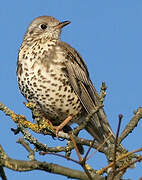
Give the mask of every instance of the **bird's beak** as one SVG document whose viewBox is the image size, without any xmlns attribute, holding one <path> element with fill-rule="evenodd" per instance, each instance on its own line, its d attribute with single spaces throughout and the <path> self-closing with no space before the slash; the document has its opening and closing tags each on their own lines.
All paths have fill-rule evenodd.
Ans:
<svg viewBox="0 0 142 180">
<path fill-rule="evenodd" d="M 70 21 L 62 21 L 64 22 L 61 22 L 57 25 L 53 27 L 56 29 L 60 29 L 67 25 L 71 23 Z"/>
</svg>

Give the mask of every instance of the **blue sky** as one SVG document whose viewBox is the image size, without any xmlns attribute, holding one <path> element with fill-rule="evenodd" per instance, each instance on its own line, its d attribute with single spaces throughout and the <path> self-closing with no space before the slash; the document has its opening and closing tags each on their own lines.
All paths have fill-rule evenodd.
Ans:
<svg viewBox="0 0 142 180">
<path fill-rule="evenodd" d="M 0 100 L 10 108 L 19 114 L 23 114 L 30 118 L 30 111 L 25 108 L 23 104 L 25 100 L 18 90 L 16 75 L 16 66 L 18 50 L 22 41 L 24 34 L 29 23 L 36 17 L 42 15 L 50 15 L 55 17 L 61 21 L 70 20 L 71 24 L 64 28 L 62 35 L 62 40 L 68 43 L 79 51 L 82 56 L 85 60 L 89 70 L 91 78 L 97 89 L 99 90 L 102 81 L 106 82 L 108 88 L 105 103 L 105 110 L 108 116 L 109 121 L 114 131 L 116 131 L 118 115 L 120 113 L 124 115 L 121 129 L 123 129 L 133 115 L 133 111 L 137 108 L 142 105 L 142 41 L 142 0 L 121 0 L 117 1 L 111 0 L 96 0 L 90 1 L 74 0 L 39 0 L 21 1 L 17 0 L 11 1 L 6 0 L 1 2 L 0 11 L 0 16 L 1 26 L 0 31 L 1 39 L 0 43 L 1 51 L 0 63 L 1 61 L 0 72 L 0 80 L 1 84 L 0 93 Z M 27 153 L 16 141 L 20 135 L 14 136 L 10 130 L 11 127 L 16 127 L 14 123 L 0 112 L 0 119 L 1 123 L 0 134 L 0 142 L 5 150 L 11 157 L 21 159 L 27 159 Z M 43 178 L 63 180 L 67 178 L 61 176 L 57 176 L 36 171 L 25 173 L 14 172 L 6 169 L 8 179 L 12 180 L 25 179 L 29 180 L 33 178 L 36 179 Z M 142 123 L 140 122 L 138 126 L 134 131 L 123 143 L 129 150 L 133 150 L 142 146 L 140 139 L 142 135 L 141 131 Z M 137 179 L 142 176 L 141 171 L 142 163 L 138 163 L 136 168 L 133 170 L 129 170 L 125 177 L 126 178 Z M 63 165 L 67 165 L 64 159 L 59 158 L 59 160 L 55 157 L 45 156 L 47 157 L 37 157 L 41 160 L 51 162 L 58 162 Z M 102 168 L 103 158 L 103 154 L 101 159 L 98 154 L 98 159 L 94 157 L 94 161 L 98 168 Z M 54 145 L 59 142 L 50 139 L 50 144 Z M 73 168 L 79 167 L 69 162 L 69 166 Z M 44 141 L 46 144 L 46 140 L 44 136 Z"/>
</svg>

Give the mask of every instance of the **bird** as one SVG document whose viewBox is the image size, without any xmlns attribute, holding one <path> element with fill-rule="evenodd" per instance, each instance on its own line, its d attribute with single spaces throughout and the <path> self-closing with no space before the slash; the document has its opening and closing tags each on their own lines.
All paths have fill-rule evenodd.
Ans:
<svg viewBox="0 0 142 180">
<path fill-rule="evenodd" d="M 79 53 L 75 49 L 65 42 L 62 41 L 60 37 L 62 28 L 70 24 L 70 21 L 64 21 L 60 22 L 55 18 L 51 16 L 39 16 L 32 21 L 28 27 L 26 32 L 18 54 L 17 69 L 18 84 L 21 92 L 28 102 L 32 102 L 36 104 L 37 110 L 53 124 L 53 126 L 61 127 L 60 125 L 66 120 L 69 126 L 75 123 L 80 124 L 85 121 L 85 118 L 92 112 L 96 109 L 96 107 L 101 105 L 100 99 L 96 89 L 93 84 L 90 78 L 88 69 L 83 59 Z M 110 133 L 112 133 L 114 138 L 115 137 L 109 124 L 105 113 L 102 106 L 90 119 L 85 128 L 91 136 L 93 136 L 97 143 L 103 143 Z"/>
</svg>

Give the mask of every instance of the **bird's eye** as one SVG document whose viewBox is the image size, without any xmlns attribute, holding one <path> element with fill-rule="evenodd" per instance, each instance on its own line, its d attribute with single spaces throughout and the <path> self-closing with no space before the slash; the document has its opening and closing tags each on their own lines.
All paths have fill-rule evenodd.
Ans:
<svg viewBox="0 0 142 180">
<path fill-rule="evenodd" d="M 41 26 L 40 26 L 42 30 L 44 30 L 48 27 L 47 26 L 46 24 L 41 24 Z"/>
</svg>

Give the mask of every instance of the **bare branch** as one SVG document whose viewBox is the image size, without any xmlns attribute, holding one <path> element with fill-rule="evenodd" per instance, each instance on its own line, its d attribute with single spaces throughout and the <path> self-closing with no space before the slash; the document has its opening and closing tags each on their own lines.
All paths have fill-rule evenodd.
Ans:
<svg viewBox="0 0 142 180">
<path fill-rule="evenodd" d="M 102 82 L 100 93 L 100 101 L 103 105 L 103 103 L 105 99 L 107 87 L 105 83 L 106 82 Z"/>
<path fill-rule="evenodd" d="M 7 178 L 3 167 L 1 165 L 0 167 L 0 176 L 2 179 L 3 180 L 7 180 Z"/>
<path fill-rule="evenodd" d="M 18 171 L 22 171 L 20 172 L 27 171 L 38 170 L 42 170 L 49 173 L 64 175 L 64 176 L 75 179 L 88 180 L 90 180 L 89 179 L 85 173 L 80 171 L 64 167 L 56 164 L 43 162 L 36 161 L 32 161 L 16 160 L 11 158 L 7 156 L 3 149 L 1 145 L 0 146 L 0 162 L 1 166 L 6 167 L 13 170 Z M 96 180 L 105 180 L 105 178 L 98 175 L 94 175 L 93 179 L 94 178 Z"/>
<path fill-rule="evenodd" d="M 126 152 L 128 153 L 123 154 L 116 159 L 116 162 L 121 160 L 135 153 L 140 152 L 142 151 L 142 148 L 138 148 L 140 149 L 137 149 L 131 152 Z M 97 171 L 97 175 L 98 173 L 99 175 L 102 174 L 107 171 L 107 169 L 111 168 L 112 166 L 113 168 L 114 162 L 112 162 L 110 163 L 105 167 Z M 127 165 L 128 165 L 131 163 L 129 162 Z M 134 161 L 133 160 L 133 162 L 134 162 Z"/>
<path fill-rule="evenodd" d="M 138 162 L 141 162 L 142 160 L 142 156 L 139 156 L 138 158 L 127 165 L 125 165 L 125 166 L 120 168 L 118 171 L 119 172 L 125 170 L 133 165 Z"/>
<path fill-rule="evenodd" d="M 73 135 L 73 139 L 69 134 L 63 132 L 59 132 L 58 136 L 67 140 L 71 142 L 66 145 L 68 146 L 54 147 L 49 147 L 46 145 L 41 143 L 26 130 L 26 127 L 37 133 L 48 135 L 53 135 L 54 131 L 52 131 L 52 125 L 43 117 L 38 117 L 38 113 L 36 119 L 40 121 L 40 123 L 33 124 L 32 122 L 28 121 L 24 116 L 16 114 L 0 102 L 0 109 L 7 115 L 11 117 L 14 122 L 18 124 L 18 130 L 13 130 L 15 134 L 22 132 L 22 133 L 27 141 L 34 145 L 35 150 L 42 152 L 54 154 L 58 152 L 65 152 L 66 155 L 71 153 L 71 151 L 75 148 L 77 152 L 78 150 L 75 144 L 79 144 L 89 146 L 88 153 L 87 151 L 86 155 L 82 161 L 82 159 L 79 153 L 78 154 L 80 160 L 78 161 L 71 159 L 70 157 L 64 156 L 64 158 L 71 160 L 81 165 L 85 172 L 78 171 L 55 164 L 48 164 L 50 163 L 36 161 L 34 157 L 34 151 L 30 147 L 28 143 L 21 139 L 18 142 L 22 144 L 26 149 L 29 153 L 29 157 L 30 161 L 25 161 L 15 160 L 8 157 L 5 152 L 0 149 L 0 164 L 2 168 L 0 174 L 1 176 L 3 167 L 7 167 L 16 171 L 30 171 L 34 169 L 44 170 L 44 171 L 63 175 L 71 178 L 86 179 L 94 179 L 94 177 L 98 179 L 103 179 L 102 174 L 106 171 L 108 176 L 111 180 L 111 173 L 107 172 L 108 168 L 113 168 L 114 171 L 112 171 L 117 179 L 123 175 L 126 170 L 129 166 L 135 162 L 131 159 L 139 156 L 134 155 L 138 150 L 131 152 L 127 152 L 120 144 L 123 139 L 135 128 L 138 122 L 142 117 L 142 108 L 138 108 L 138 109 L 134 116 L 124 130 L 119 139 L 118 137 L 120 125 L 118 128 L 116 137 L 116 141 L 112 142 L 109 146 L 104 148 L 103 144 L 112 136 L 110 135 L 106 138 L 105 142 L 101 144 L 97 144 L 94 140 L 92 141 L 82 138 L 77 137 L 78 133 L 83 129 L 84 129 L 90 119 L 103 105 L 97 106 L 95 110 L 87 116 L 86 120 L 80 125 L 72 131 Z M 88 168 L 86 163 L 87 159 L 89 153 L 91 148 L 95 148 L 96 150 L 104 153 L 110 163 L 105 167 L 100 170 L 96 171 L 91 168 Z M 137 162 L 142 160 L 138 158 L 136 162 Z M 116 155 L 118 150 L 118 156 Z M 115 149 L 113 152 L 113 147 Z M 98 176 L 95 174 L 98 173 Z"/>
<path fill-rule="evenodd" d="M 52 152 L 67 152 L 73 149 L 74 149 L 74 146 L 71 142 L 68 146 L 60 147 L 62 146 L 54 147 L 49 147 L 46 145 L 41 143 L 34 137 L 24 128 L 23 127 L 19 127 L 21 128 L 22 135 L 23 134 L 25 139 L 29 142 L 35 146 L 37 151 Z M 76 142 L 82 144 L 80 145 L 84 145 L 91 146 L 89 145 L 93 142 L 92 141 L 83 139 L 84 138 L 80 138 L 76 137 Z M 93 146 L 94 148 L 96 147 L 94 146 Z"/>
<path fill-rule="evenodd" d="M 29 153 L 28 157 L 31 161 L 35 160 L 35 153 L 30 147 L 28 143 L 23 140 L 25 139 L 19 138 L 17 142 L 18 143 L 22 145 Z"/>
<path fill-rule="evenodd" d="M 115 142 L 114 153 L 114 157 L 113 161 L 114 165 L 113 166 L 113 170 L 112 175 L 113 173 L 112 178 L 112 180 L 113 180 L 116 175 L 116 170 L 115 172 L 116 168 L 116 157 L 117 147 L 118 143 L 117 145 L 118 141 L 118 138 L 120 130 L 121 122 L 121 121 L 123 117 L 123 116 L 121 113 L 119 116 L 119 120 L 117 129 Z"/>
<path fill-rule="evenodd" d="M 134 114 L 134 115 L 128 124 L 123 131 L 118 139 L 118 144 L 120 144 L 123 140 L 124 139 L 130 134 L 137 125 L 140 119 L 142 119 L 142 107 L 139 107 L 135 113 Z"/>
</svg>

